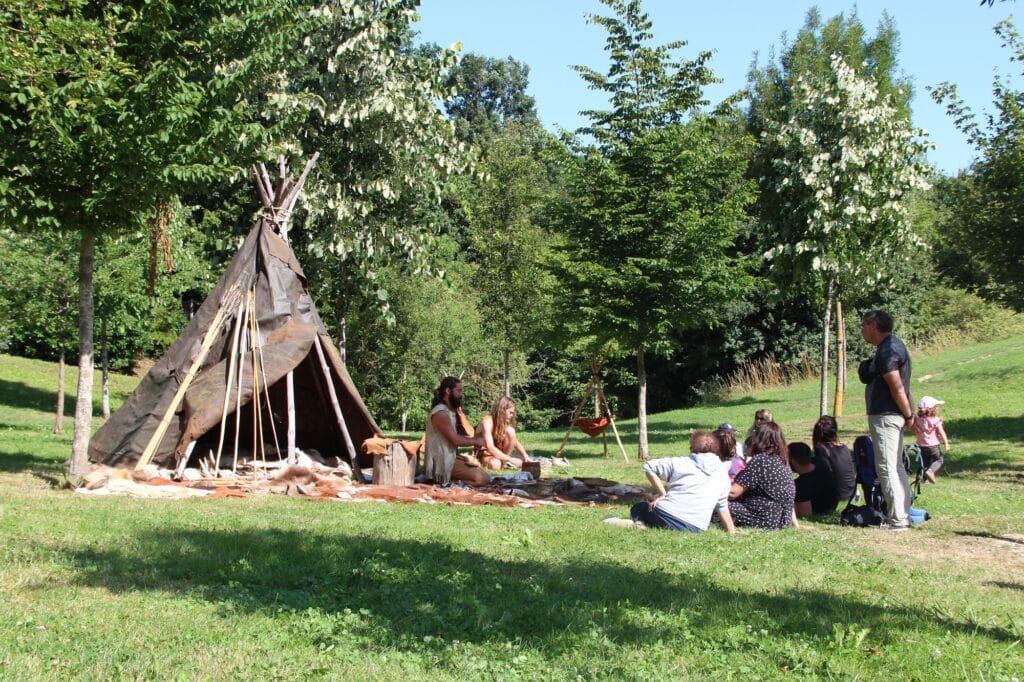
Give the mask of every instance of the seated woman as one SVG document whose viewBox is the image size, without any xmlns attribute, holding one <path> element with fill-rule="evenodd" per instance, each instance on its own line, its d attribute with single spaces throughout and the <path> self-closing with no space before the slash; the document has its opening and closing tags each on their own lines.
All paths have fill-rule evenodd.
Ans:
<svg viewBox="0 0 1024 682">
<path fill-rule="evenodd" d="M 836 509 L 839 500 L 831 471 L 821 459 L 812 455 L 812 450 L 806 443 L 797 442 L 788 444 L 789 463 L 792 471 L 798 475 L 795 481 L 795 512 L 798 519 L 816 514 L 830 513 Z"/>
<path fill-rule="evenodd" d="M 483 438 L 483 444 L 474 453 L 484 466 L 490 469 L 519 468 L 524 461 L 529 462 L 531 459 L 517 437 L 515 429 L 516 423 L 516 404 L 510 397 L 502 397 L 495 404 L 490 414 L 484 416 L 475 430 L 475 436 Z M 511 456 L 514 450 L 520 457 Z"/>
<path fill-rule="evenodd" d="M 690 439 L 691 455 L 651 460 L 645 463 L 643 469 L 658 495 L 652 501 L 636 503 L 631 510 L 631 521 L 620 518 L 605 519 L 608 523 L 645 528 L 651 527 L 693 532 L 706 530 L 716 509 L 726 530 L 731 533 L 736 532 L 728 508 L 728 458 L 720 454 L 719 442 L 715 435 L 706 431 L 696 431 Z"/>
<path fill-rule="evenodd" d="M 737 475 L 730 492 L 729 510 L 736 526 L 745 526 L 766 529 L 779 529 L 798 525 L 794 510 L 795 488 L 793 477 L 788 465 L 788 450 L 780 428 L 775 422 L 765 422 L 755 428 L 748 442 L 748 466 Z"/>
<path fill-rule="evenodd" d="M 856 489 L 856 473 L 849 448 L 838 440 L 838 425 L 836 419 L 829 415 L 823 415 L 815 424 L 812 438 L 814 450 L 814 462 L 820 462 L 831 474 L 839 501 L 851 500 Z"/>
<path fill-rule="evenodd" d="M 743 445 L 737 443 L 735 437 L 736 429 L 730 424 L 724 423 L 713 433 L 718 438 L 720 446 L 720 455 L 724 461 L 730 462 L 728 472 L 730 484 L 735 478 L 746 466 L 746 462 L 742 452 Z"/>
</svg>

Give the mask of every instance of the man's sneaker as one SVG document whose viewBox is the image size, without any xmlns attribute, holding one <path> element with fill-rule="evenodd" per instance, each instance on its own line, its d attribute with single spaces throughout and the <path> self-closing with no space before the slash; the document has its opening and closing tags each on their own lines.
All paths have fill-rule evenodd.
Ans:
<svg viewBox="0 0 1024 682">
<path fill-rule="evenodd" d="M 896 525 L 887 523 L 883 523 L 877 527 L 879 530 L 895 532 L 907 531 L 911 530 L 909 525 Z"/>
<path fill-rule="evenodd" d="M 604 519 L 604 522 L 612 525 L 624 527 L 634 527 L 636 524 L 630 519 L 619 517 L 613 516 Z"/>
<path fill-rule="evenodd" d="M 929 482 L 933 484 L 936 483 L 936 477 L 933 471 L 927 469 L 924 473 L 924 478 Z"/>
</svg>

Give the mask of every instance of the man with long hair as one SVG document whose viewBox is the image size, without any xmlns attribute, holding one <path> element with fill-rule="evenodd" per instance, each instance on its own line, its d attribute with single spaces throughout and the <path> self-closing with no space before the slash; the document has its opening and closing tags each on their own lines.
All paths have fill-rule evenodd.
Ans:
<svg viewBox="0 0 1024 682">
<path fill-rule="evenodd" d="M 459 430 L 459 411 L 462 405 L 463 391 L 462 382 L 456 377 L 446 376 L 435 391 L 430 413 L 427 420 L 425 438 L 425 476 L 440 485 L 448 484 L 451 480 L 458 447 L 473 447 L 483 445 L 483 439 L 469 436 Z"/>
</svg>

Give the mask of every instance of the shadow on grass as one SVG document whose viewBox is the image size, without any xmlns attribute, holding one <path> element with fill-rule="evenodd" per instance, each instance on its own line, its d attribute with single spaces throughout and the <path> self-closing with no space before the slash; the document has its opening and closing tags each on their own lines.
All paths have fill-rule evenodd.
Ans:
<svg viewBox="0 0 1024 682">
<path fill-rule="evenodd" d="M 0 404 L 20 409 L 36 410 L 53 414 L 55 410 L 57 395 L 56 390 L 46 390 L 28 385 L 22 382 L 0 379 Z M 75 393 L 76 387 L 72 385 L 66 388 L 64 400 L 64 416 L 73 418 L 76 398 Z M 129 393 L 112 392 L 110 397 L 112 404 L 123 404 L 127 399 Z M 93 417 L 102 417 L 102 405 L 94 398 L 93 411 Z"/>
<path fill-rule="evenodd" d="M 51 475 L 60 473 L 63 468 L 63 462 L 56 458 L 47 458 L 25 452 L 18 452 L 14 453 L 0 453 L 0 472 L 9 473 L 19 473 L 27 471 L 35 472 L 47 481 Z"/>
<path fill-rule="evenodd" d="M 991 539 L 998 540 L 1014 544 L 1024 545 L 1024 539 L 1010 537 L 994 534 L 989 532 L 969 531 L 956 531 L 957 535 Z"/>
<path fill-rule="evenodd" d="M 310 637 L 309 627 L 327 643 L 349 644 L 351 631 L 383 646 L 420 649 L 432 638 L 483 643 L 523 641 L 550 654 L 572 653 L 588 632 L 597 632 L 620 645 L 635 646 L 692 634 L 708 642 L 722 641 L 728 628 L 753 623 L 781 636 L 797 634 L 824 647 L 830 646 L 833 624 L 855 623 L 869 628 L 884 642 L 901 641 L 907 634 L 927 628 L 936 632 L 955 631 L 1003 642 L 1015 641 L 1019 635 L 997 626 L 954 620 L 930 609 L 909 605 L 883 607 L 876 598 L 860 599 L 809 588 L 780 593 L 754 588 L 742 592 L 726 589 L 704 575 L 676 575 L 659 570 L 595 561 L 533 561 L 525 548 L 521 559 L 501 560 L 439 542 L 368 537 L 335 532 L 201 530 L 181 527 L 141 533 L 116 546 L 100 545 L 66 551 L 76 570 L 75 582 L 116 592 L 148 591 L 189 592 L 224 607 L 226 618 L 241 610 L 285 619 L 282 625 L 299 629 L 294 635 Z"/>
<path fill-rule="evenodd" d="M 1004 589 L 1013 590 L 1024 591 L 1024 584 L 1003 582 L 995 581 L 990 581 L 983 584 L 991 586 L 999 587 Z"/>
</svg>

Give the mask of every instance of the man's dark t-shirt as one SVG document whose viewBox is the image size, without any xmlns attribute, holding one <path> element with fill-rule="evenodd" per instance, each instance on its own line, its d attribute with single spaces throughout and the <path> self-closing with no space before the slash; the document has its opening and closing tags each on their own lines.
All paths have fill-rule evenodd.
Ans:
<svg viewBox="0 0 1024 682">
<path fill-rule="evenodd" d="M 888 385 L 883 377 L 888 372 L 898 370 L 909 404 L 913 405 L 910 389 L 911 361 L 908 350 L 902 341 L 890 333 L 879 345 L 873 358 L 862 362 L 859 367 L 860 380 L 867 385 L 865 391 L 867 415 L 881 415 L 892 414 L 901 415 L 901 411 L 893 399 Z"/>
<path fill-rule="evenodd" d="M 813 471 L 798 476 L 795 481 L 795 502 L 802 502 L 810 501 L 813 514 L 828 513 L 834 511 L 839 503 L 831 472 L 825 462 L 820 457 L 814 457 L 811 462 L 816 465 Z"/>
<path fill-rule="evenodd" d="M 853 495 L 856 485 L 856 476 L 850 451 L 846 445 L 819 443 L 815 446 L 815 460 L 816 466 L 819 460 L 830 470 L 837 496 L 841 500 L 849 500 Z"/>
</svg>

